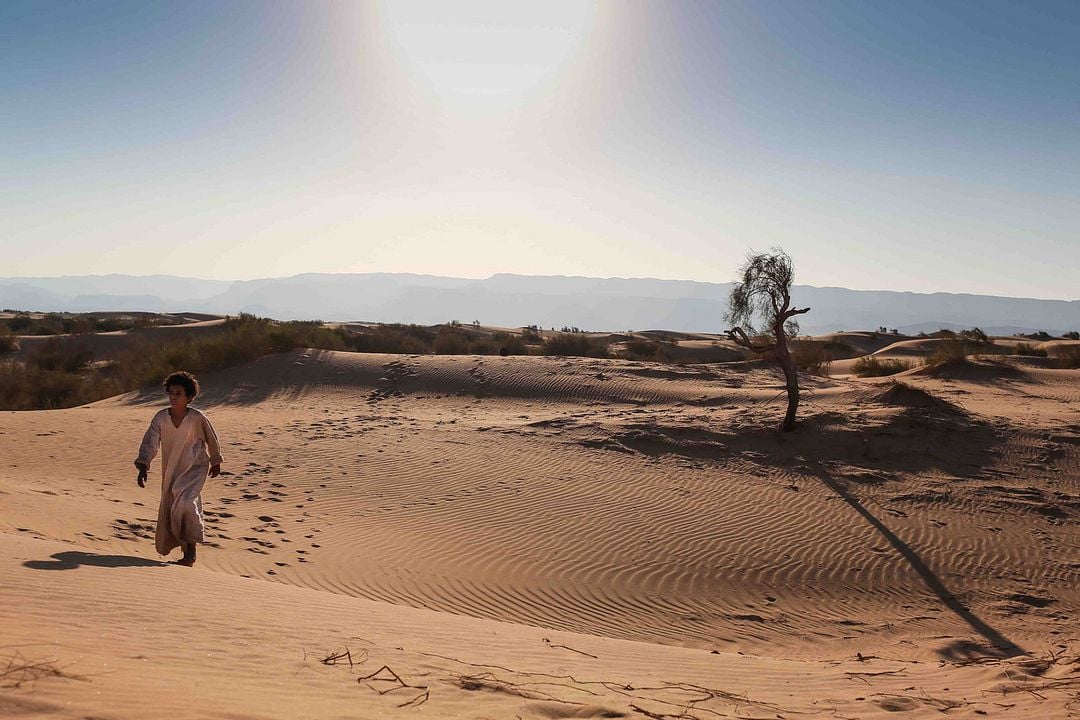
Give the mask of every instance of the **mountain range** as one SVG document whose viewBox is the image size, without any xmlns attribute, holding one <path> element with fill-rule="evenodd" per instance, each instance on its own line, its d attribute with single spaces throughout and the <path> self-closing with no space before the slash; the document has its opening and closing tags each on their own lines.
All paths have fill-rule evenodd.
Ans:
<svg viewBox="0 0 1080 720">
<path fill-rule="evenodd" d="M 483 280 L 398 273 L 300 275 L 232 282 L 161 275 L 140 276 L 118 275 L 0 278 L 0 308 L 34 311 L 120 311 L 246 313 L 286 320 L 294 319 L 415 323 L 427 325 L 456 320 L 498 326 L 578 327 L 585 330 L 635 330 L 658 329 L 691 332 L 719 332 L 727 327 L 723 317 L 732 284 L 640 278 L 599 278 L 497 274 Z M 796 285 L 792 290 L 794 304 L 813 308 L 799 319 L 803 331 L 815 334 L 840 330 L 895 329 L 904 333 L 979 327 L 991 335 L 1043 331 L 1055 334 L 1080 329 L 1080 301 L 1048 300 L 964 294 L 856 290 Z"/>
</svg>

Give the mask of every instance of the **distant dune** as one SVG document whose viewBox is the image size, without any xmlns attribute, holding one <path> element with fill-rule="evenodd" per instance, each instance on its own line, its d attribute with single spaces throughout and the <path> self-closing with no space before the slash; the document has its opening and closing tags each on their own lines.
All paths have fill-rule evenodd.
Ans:
<svg viewBox="0 0 1080 720">
<path fill-rule="evenodd" d="M 662 329 L 691 332 L 721 331 L 730 284 L 648 279 L 591 278 L 502 274 L 479 280 L 405 274 L 305 274 L 292 277 L 233 282 L 211 281 L 165 276 L 136 277 L 115 275 L 54 278 L 0 278 L 0 308 L 49 311 L 139 310 L 148 311 L 196 311 L 232 314 L 243 312 L 283 319 L 310 319 L 434 324 L 454 320 L 506 326 L 534 324 L 547 327 L 575 326 L 590 330 Z M 804 332 L 817 333 L 883 327 L 906 333 L 978 327 L 990 334 L 1044 331 L 1057 334 L 1080 329 L 1080 301 L 1044 300 L 943 293 L 927 294 L 794 286 L 795 304 L 812 306 L 813 311 L 801 319 Z"/>
</svg>

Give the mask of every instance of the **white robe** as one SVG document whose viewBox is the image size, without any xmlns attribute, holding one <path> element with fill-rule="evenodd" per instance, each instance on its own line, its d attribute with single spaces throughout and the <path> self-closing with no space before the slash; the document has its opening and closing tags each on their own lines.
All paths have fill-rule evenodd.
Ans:
<svg viewBox="0 0 1080 720">
<path fill-rule="evenodd" d="M 208 418 L 201 411 L 189 406 L 186 414 L 179 427 L 174 426 L 167 407 L 154 415 L 143 438 L 136 462 L 148 467 L 160 448 L 162 456 L 162 486 L 155 540 L 156 550 L 164 556 L 179 545 L 203 542 L 204 526 L 200 494 L 211 466 L 222 462 L 217 435 Z"/>
</svg>

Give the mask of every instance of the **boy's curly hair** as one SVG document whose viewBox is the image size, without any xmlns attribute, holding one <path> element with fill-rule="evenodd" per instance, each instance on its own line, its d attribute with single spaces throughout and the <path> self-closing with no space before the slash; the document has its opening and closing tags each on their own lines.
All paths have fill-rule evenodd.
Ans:
<svg viewBox="0 0 1080 720">
<path fill-rule="evenodd" d="M 171 385 L 178 385 L 183 388 L 186 396 L 190 399 L 194 399 L 199 393 L 201 389 L 198 380 L 191 373 L 184 371 L 179 371 L 170 374 L 165 378 L 163 386 L 166 392 Z"/>
</svg>

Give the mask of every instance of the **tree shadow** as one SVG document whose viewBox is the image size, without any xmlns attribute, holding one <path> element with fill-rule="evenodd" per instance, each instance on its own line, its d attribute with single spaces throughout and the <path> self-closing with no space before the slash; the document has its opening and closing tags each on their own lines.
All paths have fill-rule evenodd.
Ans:
<svg viewBox="0 0 1080 720">
<path fill-rule="evenodd" d="M 634 422 L 615 428 L 584 425 L 573 429 L 579 433 L 578 443 L 589 447 L 657 457 L 669 454 L 690 459 L 724 461 L 734 456 L 765 466 L 784 468 L 831 465 L 840 462 L 852 468 L 876 473 L 941 471 L 960 478 L 976 478 L 994 461 L 1001 438 L 999 432 L 988 423 L 964 414 L 917 407 L 892 408 L 887 417 L 854 416 L 833 412 L 820 412 L 803 419 L 795 433 L 777 433 L 774 418 L 770 413 L 744 413 L 722 431 L 650 421 Z"/>
<path fill-rule="evenodd" d="M 134 556 L 114 555 L 101 555 L 78 551 L 65 551 L 52 554 L 51 560 L 32 560 L 24 562 L 23 566 L 31 569 L 42 570 L 69 570 L 84 566 L 116 568 L 121 567 L 146 567 L 163 566 L 167 563 Z"/>
<path fill-rule="evenodd" d="M 966 640 L 956 641 L 939 653 L 947 660 L 970 660 L 977 657 L 1008 658 L 1029 654 L 976 615 L 951 592 L 915 550 L 894 533 L 879 519 L 870 512 L 848 489 L 824 472 L 818 472 L 814 475 L 827 487 L 846 502 L 887 540 L 893 548 L 899 552 L 942 603 L 968 625 L 985 640 L 986 645 Z"/>
</svg>

